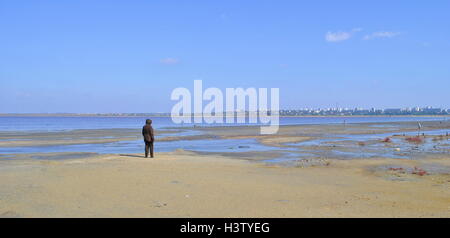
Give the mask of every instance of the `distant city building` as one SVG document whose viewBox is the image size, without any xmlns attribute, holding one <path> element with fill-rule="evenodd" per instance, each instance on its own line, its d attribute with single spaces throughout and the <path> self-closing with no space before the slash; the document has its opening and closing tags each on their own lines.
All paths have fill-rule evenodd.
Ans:
<svg viewBox="0 0 450 238">
<path fill-rule="evenodd" d="M 352 109 L 344 108 L 309 109 L 308 108 L 296 110 L 280 110 L 280 116 L 295 116 L 318 115 L 341 116 L 364 115 L 427 115 L 450 115 L 450 109 L 445 109 L 428 107 L 424 108 L 416 107 L 411 108 L 397 108 L 379 109 L 373 108 L 369 109 L 357 108 Z"/>
</svg>

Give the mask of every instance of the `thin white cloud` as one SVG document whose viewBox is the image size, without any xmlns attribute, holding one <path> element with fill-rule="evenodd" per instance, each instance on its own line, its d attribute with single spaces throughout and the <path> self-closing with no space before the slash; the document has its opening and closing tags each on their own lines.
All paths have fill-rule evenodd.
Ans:
<svg viewBox="0 0 450 238">
<path fill-rule="evenodd" d="M 168 58 L 161 59 L 160 62 L 160 63 L 168 65 L 172 65 L 177 64 L 181 61 L 179 59 L 173 58 L 168 57 Z"/>
<path fill-rule="evenodd" d="M 326 41 L 331 42 L 338 42 L 347 40 L 351 38 L 351 34 L 347 32 L 327 32 L 326 37 Z"/>
<path fill-rule="evenodd" d="M 401 34 L 400 32 L 396 32 L 382 31 L 378 31 L 380 32 L 375 32 L 371 34 L 364 36 L 363 40 L 369 40 L 379 38 L 392 38 L 397 36 Z"/>
<path fill-rule="evenodd" d="M 325 38 L 327 42 L 338 42 L 347 40 L 351 38 L 354 33 L 359 32 L 363 30 L 362 28 L 355 28 L 350 31 L 344 31 L 332 32 L 330 31 L 326 33 Z"/>
</svg>

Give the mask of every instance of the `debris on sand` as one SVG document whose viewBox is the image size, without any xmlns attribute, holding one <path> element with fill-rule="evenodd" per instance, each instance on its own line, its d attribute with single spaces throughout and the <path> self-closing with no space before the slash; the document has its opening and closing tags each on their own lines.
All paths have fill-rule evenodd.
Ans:
<svg viewBox="0 0 450 238">
<path fill-rule="evenodd" d="M 421 176 L 427 175 L 428 173 L 424 170 L 420 168 L 416 167 L 414 167 L 414 170 L 410 173 L 415 174 Z"/>
<path fill-rule="evenodd" d="M 329 161 L 325 159 L 303 159 L 295 162 L 295 167 L 298 168 L 303 168 L 321 166 L 329 166 L 331 165 L 330 161 Z"/>
<path fill-rule="evenodd" d="M 442 169 L 438 171 L 436 169 L 433 173 L 433 165 L 431 168 L 428 164 L 429 169 L 430 167 L 431 172 L 428 171 L 422 168 L 415 166 L 414 167 L 398 165 L 390 165 L 386 166 L 382 166 L 377 168 L 382 170 L 391 172 L 390 174 L 398 177 L 401 176 L 408 175 L 406 174 L 422 176 L 436 174 L 445 174 L 446 171 Z"/>
<path fill-rule="evenodd" d="M 442 135 L 440 135 L 434 138 L 433 139 L 434 142 L 439 141 L 445 140 L 445 137 Z"/>
<path fill-rule="evenodd" d="M 398 168 L 391 168 L 393 167 L 389 168 L 389 170 L 394 171 L 403 171 L 404 169 L 400 167 Z"/>
<path fill-rule="evenodd" d="M 405 138 L 406 141 L 412 143 L 419 144 L 424 143 L 424 139 L 423 138 L 419 136 L 414 136 L 416 137 L 409 137 Z"/>
</svg>

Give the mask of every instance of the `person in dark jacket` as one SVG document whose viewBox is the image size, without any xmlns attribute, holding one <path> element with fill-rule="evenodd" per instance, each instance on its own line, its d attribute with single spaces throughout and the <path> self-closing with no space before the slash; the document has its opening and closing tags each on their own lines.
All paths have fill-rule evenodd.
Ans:
<svg viewBox="0 0 450 238">
<path fill-rule="evenodd" d="M 153 129 L 151 125 L 152 124 L 152 120 L 148 119 L 146 121 L 146 125 L 144 126 L 142 130 L 142 134 L 144 138 L 145 146 L 145 157 L 147 158 L 150 150 L 150 155 L 152 159 L 154 156 L 153 150 L 154 138 L 154 134 Z"/>
</svg>

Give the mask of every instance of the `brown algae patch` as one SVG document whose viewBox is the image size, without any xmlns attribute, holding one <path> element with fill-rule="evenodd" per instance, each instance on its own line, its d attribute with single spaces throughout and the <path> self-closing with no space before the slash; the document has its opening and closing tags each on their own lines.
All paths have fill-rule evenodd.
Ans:
<svg viewBox="0 0 450 238">
<path fill-rule="evenodd" d="M 386 164 L 369 167 L 369 171 L 370 171 L 376 176 L 384 178 L 388 180 L 397 181 L 412 181 L 420 179 L 428 179 L 436 182 L 441 184 L 446 183 L 450 185 L 450 166 L 434 163 L 425 163 L 421 164 L 412 165 L 400 164 Z"/>
</svg>

